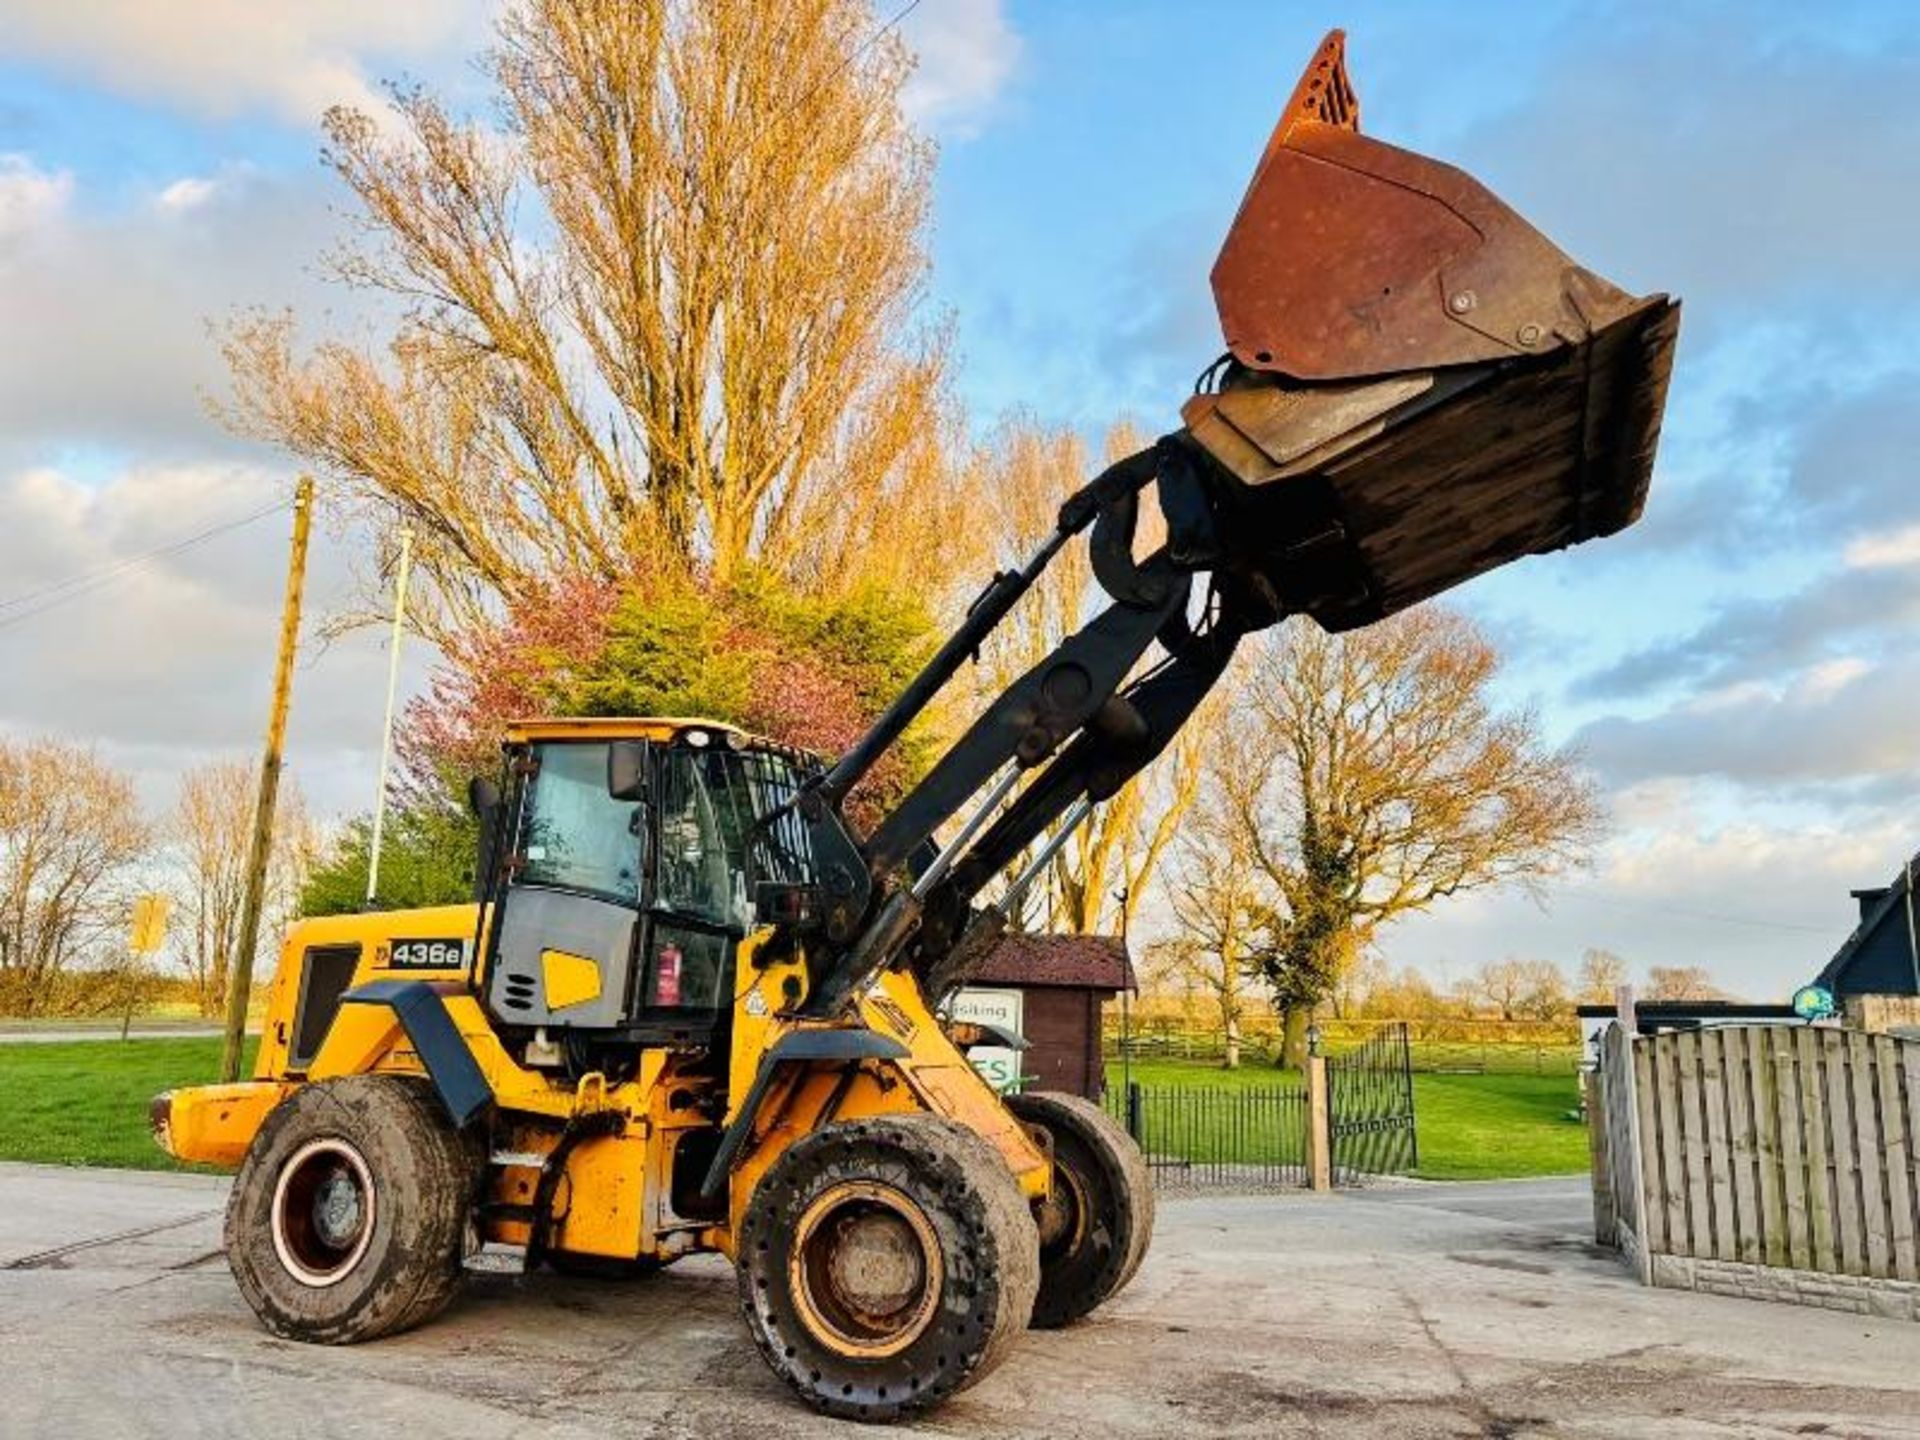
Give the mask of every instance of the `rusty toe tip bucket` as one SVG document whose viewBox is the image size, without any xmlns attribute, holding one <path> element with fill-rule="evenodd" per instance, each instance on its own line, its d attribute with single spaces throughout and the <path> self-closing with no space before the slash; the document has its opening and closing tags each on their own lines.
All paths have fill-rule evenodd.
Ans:
<svg viewBox="0 0 1920 1440">
<path fill-rule="evenodd" d="M 1244 565 L 1263 574 L 1286 606 L 1337 630 L 1370 622 L 1511 560 L 1617 531 L 1639 516 L 1647 491 L 1678 326 L 1678 304 L 1663 295 L 1635 297 L 1576 263 L 1476 180 L 1459 169 L 1363 135 L 1339 30 L 1317 48 L 1271 136 L 1211 274 L 1215 299 L 1231 362 L 1217 391 L 1196 396 L 1185 409 L 1189 430 L 1230 475 Z"/>
</svg>

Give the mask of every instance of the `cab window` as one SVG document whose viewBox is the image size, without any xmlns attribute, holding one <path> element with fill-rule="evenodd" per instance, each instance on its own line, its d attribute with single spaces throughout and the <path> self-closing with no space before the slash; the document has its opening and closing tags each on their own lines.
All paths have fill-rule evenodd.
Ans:
<svg viewBox="0 0 1920 1440">
<path fill-rule="evenodd" d="M 603 743 L 552 743 L 534 747 L 537 767 L 528 790 L 521 831 L 522 883 L 579 891 L 633 906 L 639 903 L 644 865 L 644 814 L 640 802 L 614 800 L 607 793 L 607 745 Z"/>
</svg>

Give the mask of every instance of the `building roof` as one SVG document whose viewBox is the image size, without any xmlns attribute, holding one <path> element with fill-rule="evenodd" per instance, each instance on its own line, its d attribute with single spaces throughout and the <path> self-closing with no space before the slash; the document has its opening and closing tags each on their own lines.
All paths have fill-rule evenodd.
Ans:
<svg viewBox="0 0 1920 1440">
<path fill-rule="evenodd" d="M 1919 855 L 1895 875 L 1886 888 L 1851 891 L 1860 906 L 1859 923 L 1814 981 L 1838 997 L 1859 993 L 1920 994 L 1920 959 L 1908 901 L 1909 875 L 1920 868 Z"/>
<path fill-rule="evenodd" d="M 1110 992 L 1138 989 L 1124 942 L 1114 937 L 1079 934 L 1044 934 L 1010 933 L 1005 936 L 968 983 L 972 984 L 1095 989 Z"/>
</svg>

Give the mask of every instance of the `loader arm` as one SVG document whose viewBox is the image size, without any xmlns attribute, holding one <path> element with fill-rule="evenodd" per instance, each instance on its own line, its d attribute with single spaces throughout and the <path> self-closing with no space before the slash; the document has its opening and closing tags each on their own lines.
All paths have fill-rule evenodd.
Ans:
<svg viewBox="0 0 1920 1440">
<path fill-rule="evenodd" d="M 800 801 L 823 881 L 808 947 L 817 962 L 804 1013 L 836 1015 L 884 969 L 906 960 L 936 1003 L 991 948 L 1023 889 L 1079 822 L 1163 751 L 1223 675 L 1240 638 L 1296 614 L 1336 631 L 1363 626 L 1513 560 L 1612 533 L 1637 519 L 1647 491 L 1678 323 L 1678 304 L 1661 295 L 1635 297 L 1576 264 L 1466 173 L 1362 135 L 1340 31 L 1317 49 L 1276 125 L 1212 273 L 1226 349 L 1183 410 L 1184 427 L 1107 469 L 1064 501 L 1054 531 L 1020 570 L 997 574 L 941 649 L 867 734 Z M 1066 545 L 1088 531 L 1093 573 L 1111 604 L 993 700 L 908 794 L 864 836 L 844 819 L 844 798 L 993 632 Z M 1167 541 L 1147 557 L 1134 556 L 1134 520 L 1149 485 L 1167 522 Z M 996 905 L 975 909 L 981 890 L 1039 842 L 1039 853 Z M 965 817 L 929 864 L 909 865 L 963 811 Z"/>
</svg>

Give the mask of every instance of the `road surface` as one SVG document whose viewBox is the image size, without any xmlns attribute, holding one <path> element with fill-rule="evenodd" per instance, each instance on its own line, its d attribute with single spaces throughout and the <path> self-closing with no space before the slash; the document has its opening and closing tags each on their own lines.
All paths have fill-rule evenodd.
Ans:
<svg viewBox="0 0 1920 1440">
<path fill-rule="evenodd" d="M 1585 1181 L 1403 1186 L 1343 1195 L 1166 1200 L 1150 1258 L 1129 1292 L 1089 1322 L 1065 1332 L 1029 1334 L 1010 1362 L 912 1433 L 1067 1440 L 1278 1436 L 1920 1435 L 1920 1326 L 1638 1287 L 1617 1263 L 1587 1246 Z M 0 1396 L 0 1436 L 458 1437 L 789 1437 L 876 1434 L 801 1410 L 762 1366 L 735 1315 L 731 1272 L 708 1257 L 639 1282 L 599 1283 L 547 1275 L 476 1283 L 445 1317 L 415 1334 L 349 1350 L 299 1346 L 263 1334 L 236 1294 L 219 1250 L 224 1183 L 216 1178 L 0 1165 L 0 1345 L 11 1358 Z"/>
</svg>

